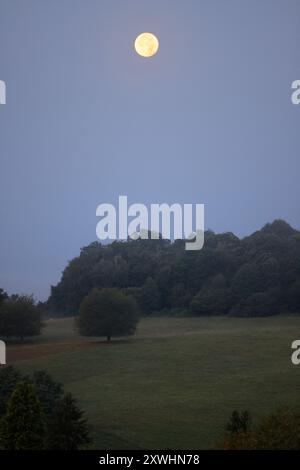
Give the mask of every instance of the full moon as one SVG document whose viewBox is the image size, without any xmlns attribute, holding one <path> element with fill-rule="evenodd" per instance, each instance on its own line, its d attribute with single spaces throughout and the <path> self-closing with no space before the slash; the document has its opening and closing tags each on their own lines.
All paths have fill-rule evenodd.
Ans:
<svg viewBox="0 0 300 470">
<path fill-rule="evenodd" d="M 147 32 L 141 34 L 136 38 L 135 43 L 135 49 L 138 54 L 144 57 L 150 57 L 154 56 L 157 52 L 159 48 L 159 42 L 156 36 L 151 33 Z"/>
</svg>

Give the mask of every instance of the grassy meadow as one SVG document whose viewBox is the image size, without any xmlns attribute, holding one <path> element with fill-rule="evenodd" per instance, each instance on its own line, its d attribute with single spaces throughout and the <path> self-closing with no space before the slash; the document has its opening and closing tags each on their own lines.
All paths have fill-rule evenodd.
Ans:
<svg viewBox="0 0 300 470">
<path fill-rule="evenodd" d="M 73 319 L 49 320 L 42 334 L 35 343 L 8 346 L 8 363 L 15 365 L 25 373 L 45 368 L 56 379 L 64 383 L 65 389 L 73 393 L 85 411 L 91 427 L 94 449 L 197 449 L 213 447 L 223 431 L 224 425 L 233 409 L 249 409 L 253 416 L 258 418 L 280 406 L 299 407 L 300 368 L 291 364 L 291 342 L 300 337 L 300 316 L 275 316 L 266 318 L 238 318 L 212 317 L 190 318 L 146 318 L 141 321 L 136 335 L 130 338 L 113 340 L 110 344 L 95 338 L 82 338 L 74 331 Z"/>
</svg>

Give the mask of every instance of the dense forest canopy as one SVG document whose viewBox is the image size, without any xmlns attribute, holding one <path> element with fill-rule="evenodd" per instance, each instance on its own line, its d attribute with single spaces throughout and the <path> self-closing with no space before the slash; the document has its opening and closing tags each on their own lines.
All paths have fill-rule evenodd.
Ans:
<svg viewBox="0 0 300 470">
<path fill-rule="evenodd" d="M 170 314 L 185 313 L 200 315 L 222 315 L 226 314 L 251 316 L 256 315 L 260 316 L 288 312 L 300 313 L 300 233 L 283 220 L 276 220 L 250 236 L 240 239 L 232 233 L 217 234 L 206 230 L 204 248 L 199 251 L 186 251 L 184 241 L 178 240 L 172 243 L 168 240 L 142 240 L 122 242 L 117 241 L 107 245 L 95 242 L 81 249 L 80 255 L 69 262 L 62 275 L 60 282 L 51 288 L 51 294 L 47 303 L 47 308 L 52 315 L 72 315 L 77 314 L 82 300 L 94 287 L 117 288 L 135 297 L 143 314 L 164 313 Z"/>
</svg>

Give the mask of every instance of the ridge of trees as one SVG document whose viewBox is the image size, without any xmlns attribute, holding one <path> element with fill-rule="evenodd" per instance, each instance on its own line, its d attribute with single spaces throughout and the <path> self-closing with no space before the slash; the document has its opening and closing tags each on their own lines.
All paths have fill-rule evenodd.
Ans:
<svg viewBox="0 0 300 470">
<path fill-rule="evenodd" d="M 276 220 L 241 240 L 231 232 L 218 234 L 209 230 L 205 232 L 205 242 L 202 250 L 190 252 L 185 250 L 183 240 L 170 241 L 162 239 L 155 240 L 117 241 L 107 245 L 95 242 L 81 249 L 80 254 L 68 263 L 58 284 L 51 287 L 51 294 L 46 305 L 51 314 L 64 316 L 77 314 L 83 298 L 94 288 L 116 288 L 134 297 L 144 315 L 155 314 L 175 314 L 263 316 L 288 312 L 300 313 L 300 233 L 283 220 Z"/>
</svg>

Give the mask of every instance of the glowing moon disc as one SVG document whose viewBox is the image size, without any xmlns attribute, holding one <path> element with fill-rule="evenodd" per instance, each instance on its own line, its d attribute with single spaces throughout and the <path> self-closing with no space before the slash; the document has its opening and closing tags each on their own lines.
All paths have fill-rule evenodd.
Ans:
<svg viewBox="0 0 300 470">
<path fill-rule="evenodd" d="M 151 33 L 146 32 L 141 34 L 136 38 L 135 43 L 135 49 L 138 54 L 144 57 L 150 57 L 156 54 L 159 48 L 159 42 L 156 36 Z"/>
</svg>

